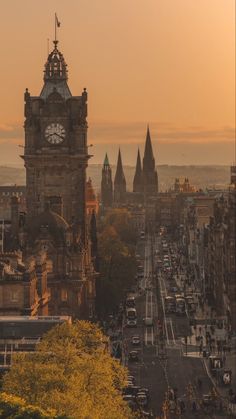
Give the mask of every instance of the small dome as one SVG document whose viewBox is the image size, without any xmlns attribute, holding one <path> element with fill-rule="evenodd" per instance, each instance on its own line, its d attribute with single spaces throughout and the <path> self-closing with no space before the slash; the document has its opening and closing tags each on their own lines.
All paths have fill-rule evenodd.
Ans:
<svg viewBox="0 0 236 419">
<path fill-rule="evenodd" d="M 53 51 L 49 55 L 47 61 L 45 65 L 44 78 L 44 85 L 40 94 L 40 97 L 45 100 L 54 92 L 58 92 L 61 97 L 66 100 L 71 97 L 71 93 L 67 83 L 68 78 L 67 65 L 65 61 L 62 53 L 58 50 L 57 45 L 58 41 L 54 41 L 54 47 Z"/>
<path fill-rule="evenodd" d="M 58 41 L 54 41 L 55 46 L 52 52 L 49 54 L 48 59 L 45 65 L 45 68 L 44 81 L 53 80 L 66 80 L 68 79 L 67 70 L 67 65 L 65 61 L 62 53 L 58 50 L 57 45 Z"/>
<path fill-rule="evenodd" d="M 64 241 L 66 232 L 69 228 L 69 224 L 67 223 L 65 219 L 56 213 L 48 209 L 46 210 L 31 220 L 28 226 L 28 230 L 31 238 L 34 240 L 44 231 L 48 231 L 54 238 L 58 242 Z"/>
</svg>

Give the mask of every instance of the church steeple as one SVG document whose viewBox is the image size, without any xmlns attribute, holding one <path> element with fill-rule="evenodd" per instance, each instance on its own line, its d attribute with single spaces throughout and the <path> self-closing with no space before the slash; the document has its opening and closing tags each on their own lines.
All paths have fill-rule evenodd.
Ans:
<svg viewBox="0 0 236 419">
<path fill-rule="evenodd" d="M 143 170 L 148 170 L 149 172 L 152 168 L 153 171 L 155 168 L 155 160 L 154 158 L 152 146 L 150 133 L 149 126 L 147 126 L 147 131 L 145 144 L 145 148 L 143 162 Z"/>
<path fill-rule="evenodd" d="M 133 192 L 139 192 L 139 193 L 143 192 L 143 187 L 142 170 L 141 163 L 140 152 L 138 148 L 137 160 L 136 164 L 136 168 L 133 183 Z"/>
<path fill-rule="evenodd" d="M 117 167 L 114 182 L 114 201 L 117 203 L 124 203 L 126 199 L 126 182 L 124 173 L 123 168 L 121 154 L 120 150 L 119 148 L 118 156 Z"/>
<path fill-rule="evenodd" d="M 143 162 L 143 179 L 144 193 L 145 199 L 146 199 L 151 196 L 155 196 L 158 191 L 158 180 L 157 173 L 155 169 L 155 161 L 153 153 L 151 138 L 150 131 L 148 125 L 147 130 L 144 155 Z"/>
<path fill-rule="evenodd" d="M 113 190 L 112 177 L 112 173 L 107 154 L 107 152 L 105 156 L 102 172 L 101 191 L 101 197 L 102 205 L 104 208 L 109 207 L 111 207 L 113 202 Z"/>
</svg>

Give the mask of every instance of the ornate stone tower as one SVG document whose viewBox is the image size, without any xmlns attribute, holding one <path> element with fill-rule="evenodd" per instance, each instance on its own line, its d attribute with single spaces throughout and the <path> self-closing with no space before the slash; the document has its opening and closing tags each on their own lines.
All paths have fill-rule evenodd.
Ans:
<svg viewBox="0 0 236 419">
<path fill-rule="evenodd" d="M 72 96 L 68 84 L 67 66 L 62 54 L 58 49 L 58 41 L 54 41 L 54 49 L 49 55 L 45 65 L 44 84 L 40 95 L 31 97 L 27 89 L 25 93 L 25 149 L 24 158 L 26 170 L 26 200 L 28 219 L 32 218 L 44 210 L 46 202 L 52 197 L 60 196 L 62 201 L 62 215 L 69 224 L 73 222 L 77 229 L 82 235 L 85 243 L 85 189 L 87 161 L 89 157 L 87 146 L 87 93 L 85 88 L 81 96 Z"/>
<path fill-rule="evenodd" d="M 113 192 L 112 175 L 112 171 L 109 162 L 107 154 L 106 154 L 104 162 L 102 171 L 101 192 L 101 197 L 102 205 L 104 208 L 111 207 L 113 202 Z"/>
<path fill-rule="evenodd" d="M 126 199 L 126 183 L 122 162 L 120 148 L 119 150 L 118 156 L 117 167 L 114 182 L 114 201 L 116 204 L 120 204 L 125 203 Z"/>
<path fill-rule="evenodd" d="M 143 193 L 143 177 L 141 163 L 140 152 L 138 148 L 137 160 L 136 164 L 136 168 L 133 183 L 133 192 L 139 193 Z"/>
<path fill-rule="evenodd" d="M 150 134 L 149 127 L 147 129 L 145 148 L 143 162 L 143 176 L 144 194 L 144 198 L 147 199 L 152 196 L 156 196 L 158 192 L 158 178 L 157 173 L 155 167 L 155 161 L 153 153 Z"/>
<path fill-rule="evenodd" d="M 91 257 L 86 215 L 86 201 L 85 197 L 86 183 L 86 166 L 89 158 L 87 144 L 87 93 L 85 88 L 81 96 L 72 96 L 67 83 L 68 78 L 67 67 L 63 56 L 58 47 L 58 41 L 55 39 L 53 51 L 49 55 L 45 66 L 43 87 L 39 96 L 31 96 L 27 88 L 25 94 L 25 150 L 23 158 L 25 163 L 26 173 L 26 204 L 27 208 L 26 231 L 24 247 L 25 258 L 38 255 L 42 251 L 46 252 L 46 262 L 48 274 L 48 284 L 51 296 L 49 307 L 50 315 L 66 314 L 75 317 L 92 317 L 94 313 L 94 303 L 95 293 L 94 274 Z"/>
</svg>

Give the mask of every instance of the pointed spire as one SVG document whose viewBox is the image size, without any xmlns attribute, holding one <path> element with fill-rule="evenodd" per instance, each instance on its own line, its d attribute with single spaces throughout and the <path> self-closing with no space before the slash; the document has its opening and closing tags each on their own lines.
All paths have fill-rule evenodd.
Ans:
<svg viewBox="0 0 236 419">
<path fill-rule="evenodd" d="M 126 200 L 126 182 L 122 164 L 121 153 L 119 148 L 117 167 L 114 182 L 114 201 L 119 204 L 123 204 Z"/>
<path fill-rule="evenodd" d="M 113 198 L 113 191 L 112 172 L 108 158 L 107 153 L 106 153 L 102 170 L 101 191 L 101 195 L 102 205 L 105 209 L 105 207 L 110 207 L 112 206 Z"/>
<path fill-rule="evenodd" d="M 107 153 L 106 153 L 104 161 L 104 166 L 109 166 L 109 161 Z"/>
<path fill-rule="evenodd" d="M 119 149 L 118 156 L 117 167 L 114 182 L 118 184 L 126 183 L 125 177 L 123 169 L 121 154 L 120 147 Z"/>
<path fill-rule="evenodd" d="M 136 168 L 133 183 L 133 192 L 142 192 L 143 188 L 142 179 L 142 170 L 141 163 L 140 152 L 138 148 L 137 160 L 136 164 Z"/>
<path fill-rule="evenodd" d="M 147 129 L 146 139 L 145 146 L 144 159 L 146 158 L 150 159 L 153 158 L 153 153 L 151 139 L 149 127 L 149 125 L 148 124 Z"/>
<path fill-rule="evenodd" d="M 158 180 L 157 173 L 155 167 L 155 161 L 152 147 L 151 138 L 149 127 L 148 125 L 147 127 L 147 131 L 146 138 L 144 155 L 143 162 L 143 182 L 145 199 L 146 199 L 150 196 L 155 196 L 158 190 Z"/>
</svg>

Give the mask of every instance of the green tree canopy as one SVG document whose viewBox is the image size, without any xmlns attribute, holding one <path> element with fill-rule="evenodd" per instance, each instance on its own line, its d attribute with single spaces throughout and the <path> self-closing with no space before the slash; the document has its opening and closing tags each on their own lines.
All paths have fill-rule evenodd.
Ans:
<svg viewBox="0 0 236 419">
<path fill-rule="evenodd" d="M 84 321 L 78 321 L 72 324 L 65 323 L 57 326 L 47 333 L 38 345 L 35 353 L 15 354 L 10 371 L 3 378 L 3 388 L 6 393 L 21 397 L 29 404 L 40 407 L 46 411 L 51 408 L 58 414 L 78 419 L 127 419 L 132 416 L 127 404 L 122 400 L 121 392 L 126 376 L 126 370 L 114 359 L 110 355 L 107 349 L 107 339 L 96 326 Z"/>
</svg>

